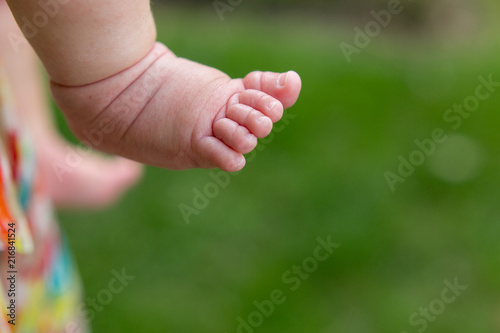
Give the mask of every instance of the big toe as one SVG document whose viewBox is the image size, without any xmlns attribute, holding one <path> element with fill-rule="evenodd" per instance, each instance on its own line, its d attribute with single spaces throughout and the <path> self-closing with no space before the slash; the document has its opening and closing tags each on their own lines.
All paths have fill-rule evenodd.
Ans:
<svg viewBox="0 0 500 333">
<path fill-rule="evenodd" d="M 284 108 L 288 108 L 294 105 L 299 96 L 302 84 L 300 76 L 295 71 L 290 71 L 285 73 L 265 72 L 256 71 L 250 73 L 244 78 L 243 82 L 246 89 L 252 89 L 259 90 L 268 94 L 279 100 L 283 104 Z"/>
</svg>

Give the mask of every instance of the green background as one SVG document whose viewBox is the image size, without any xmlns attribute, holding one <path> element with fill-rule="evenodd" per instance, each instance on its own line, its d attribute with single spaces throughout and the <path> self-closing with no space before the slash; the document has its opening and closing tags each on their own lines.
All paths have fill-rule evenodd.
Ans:
<svg viewBox="0 0 500 333">
<path fill-rule="evenodd" d="M 479 75 L 500 79 L 498 24 L 494 22 L 499 5 L 495 2 L 468 2 L 445 8 L 450 17 L 432 14 L 440 8 L 424 7 L 416 25 L 410 12 L 398 17 L 348 64 L 338 44 L 353 42 L 355 26 L 365 27 L 370 9 L 365 1 L 363 15 L 341 19 L 339 13 L 313 6 L 300 11 L 278 7 L 259 11 L 255 5 L 244 1 L 221 21 L 212 5 L 154 6 L 160 38 L 178 55 L 218 68 L 237 78 L 255 69 L 278 71 L 296 70 L 303 79 L 303 92 L 297 104 L 287 112 L 296 116 L 269 142 L 264 142 L 242 173 L 230 177 L 230 183 L 186 224 L 178 205 L 193 205 L 194 193 L 213 181 L 208 170 L 174 171 L 147 168 L 144 180 L 116 205 L 100 212 L 60 212 L 60 218 L 76 257 L 88 297 L 94 297 L 109 285 L 113 270 L 124 269 L 136 278 L 94 317 L 92 325 L 95 332 L 237 332 L 237 317 L 247 318 L 256 309 L 253 302 L 269 299 L 272 290 L 281 289 L 287 298 L 254 332 L 308 332 L 325 333 L 416 332 L 423 326 L 410 326 L 409 317 L 440 297 L 446 280 L 466 285 L 467 289 L 427 326 L 426 332 L 500 332 L 499 184 L 500 180 L 500 91 L 493 94 L 455 131 L 443 118 L 445 111 L 475 93 Z M 400 155 L 406 158 L 417 148 L 414 141 L 428 139 L 435 128 L 445 129 L 448 139 L 392 193 L 383 174 L 397 171 Z M 281 275 L 313 254 L 319 237 L 328 238 L 341 246 L 292 292 Z M 68 132 L 59 115 L 62 131 Z"/>
</svg>

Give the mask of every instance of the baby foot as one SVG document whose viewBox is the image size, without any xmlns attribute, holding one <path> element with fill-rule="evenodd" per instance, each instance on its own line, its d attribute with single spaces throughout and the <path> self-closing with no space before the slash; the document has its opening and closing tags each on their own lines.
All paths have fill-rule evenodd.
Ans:
<svg viewBox="0 0 500 333">
<path fill-rule="evenodd" d="M 248 153 L 256 147 L 258 138 L 262 138 L 270 134 L 273 124 L 281 119 L 284 109 L 292 106 L 297 100 L 301 87 L 300 77 L 294 72 L 281 73 L 259 72 L 250 73 L 243 79 L 232 79 L 220 71 L 176 56 L 161 44 L 157 43 L 152 51 L 136 65 L 114 76 L 99 82 L 80 87 L 65 87 L 52 83 L 52 90 L 56 100 L 68 119 L 68 123 L 78 137 L 87 145 L 144 163 L 170 169 L 184 169 L 197 167 L 208 168 L 216 167 L 231 172 L 241 170 L 245 164 L 244 154 Z"/>
<path fill-rule="evenodd" d="M 138 163 L 122 158 L 109 158 L 92 153 L 79 154 L 78 150 L 71 146 L 60 137 L 44 137 L 37 138 L 38 160 L 41 171 L 44 172 L 44 178 L 50 195 L 55 205 L 59 207 L 70 208 L 100 208 L 108 205 L 119 199 L 123 193 L 138 181 L 142 173 L 142 168 Z M 69 159 L 74 160 L 68 164 Z"/>
</svg>

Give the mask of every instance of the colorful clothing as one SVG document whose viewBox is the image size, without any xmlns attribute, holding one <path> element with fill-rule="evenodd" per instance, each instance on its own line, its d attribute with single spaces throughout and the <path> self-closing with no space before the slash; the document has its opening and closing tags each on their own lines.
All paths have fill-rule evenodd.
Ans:
<svg viewBox="0 0 500 333">
<path fill-rule="evenodd" d="M 46 186 L 38 170 L 34 150 L 29 137 L 19 125 L 15 116 L 14 107 L 0 63 L 0 279 L 0 333 L 77 333 L 86 332 L 84 318 L 78 317 L 78 311 L 83 312 L 80 283 L 66 243 L 58 227 Z"/>
</svg>

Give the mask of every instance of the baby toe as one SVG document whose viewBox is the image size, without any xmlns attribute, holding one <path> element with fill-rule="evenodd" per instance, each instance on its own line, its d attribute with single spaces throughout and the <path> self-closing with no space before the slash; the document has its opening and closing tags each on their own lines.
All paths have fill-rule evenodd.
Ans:
<svg viewBox="0 0 500 333">
<path fill-rule="evenodd" d="M 241 104 L 245 104 L 261 112 L 270 118 L 274 122 L 279 121 L 283 115 L 283 106 L 281 102 L 273 97 L 261 91 L 250 89 L 246 90 L 239 95 L 239 101 Z"/>
<path fill-rule="evenodd" d="M 285 108 L 291 107 L 297 100 L 302 86 L 300 77 L 295 71 L 290 71 L 285 73 L 263 72 L 256 71 L 249 74 L 244 78 L 243 82 L 246 89 L 253 89 L 261 91 L 270 95 L 279 100 Z"/>
<path fill-rule="evenodd" d="M 214 123 L 213 130 L 215 137 L 216 137 L 225 143 L 225 144 L 241 154 L 245 154 L 251 152 L 257 145 L 257 139 L 246 127 L 242 126 L 238 123 L 231 119 L 223 118 Z"/>
<path fill-rule="evenodd" d="M 255 109 L 250 106 L 243 104 L 234 104 L 229 107 L 226 116 L 241 125 L 246 127 L 252 134 L 258 138 L 263 138 L 270 134 L 273 126 L 272 120 L 261 112 Z"/>
<path fill-rule="evenodd" d="M 196 147 L 196 152 L 206 161 L 203 163 L 199 163 L 201 167 L 210 168 L 215 166 L 224 171 L 231 172 L 235 172 L 241 170 L 244 166 L 246 162 L 244 157 L 241 153 L 237 152 L 229 147 L 223 142 L 214 136 L 206 136 L 200 140 L 198 145 Z"/>
</svg>

